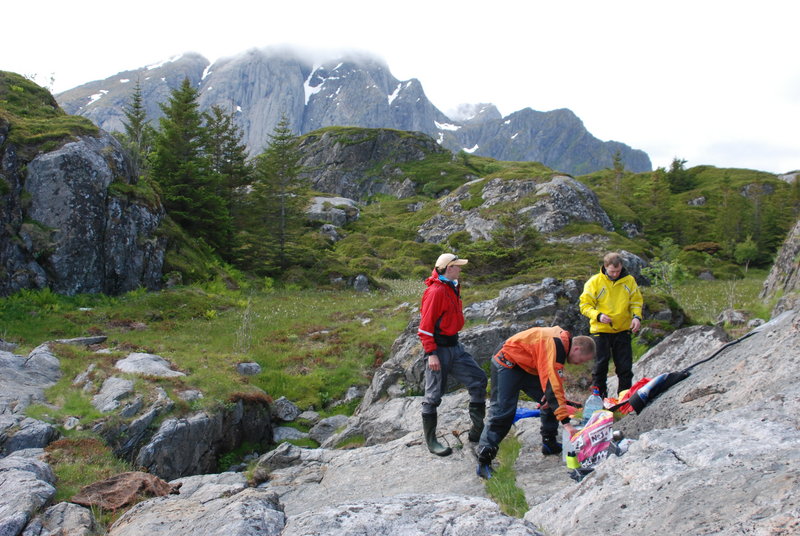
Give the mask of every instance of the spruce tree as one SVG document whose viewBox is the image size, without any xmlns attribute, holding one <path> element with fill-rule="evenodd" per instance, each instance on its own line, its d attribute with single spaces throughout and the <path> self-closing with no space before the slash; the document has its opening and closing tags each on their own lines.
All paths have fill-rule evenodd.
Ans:
<svg viewBox="0 0 800 536">
<path fill-rule="evenodd" d="M 283 117 L 271 135 L 268 147 L 257 159 L 254 167 L 252 189 L 242 208 L 242 212 L 238 222 L 239 236 L 238 258 L 244 266 L 269 275 L 279 275 L 291 265 L 301 260 L 299 241 L 305 220 L 304 211 L 308 201 L 307 185 L 299 176 L 301 169 L 299 163 L 301 156 L 297 148 L 297 138 L 290 129 L 288 119 Z"/>
<path fill-rule="evenodd" d="M 671 193 L 678 193 L 690 190 L 694 187 L 693 178 L 689 172 L 685 168 L 686 160 L 682 159 L 674 158 L 667 173 L 667 177 Z"/>
<path fill-rule="evenodd" d="M 165 208 L 174 220 L 194 236 L 202 239 L 216 251 L 224 255 L 230 246 L 232 227 L 226 204 L 219 194 L 219 176 L 211 170 L 209 160 L 204 153 L 205 134 L 197 102 L 198 93 L 185 78 L 182 85 L 173 91 L 167 103 L 160 105 L 164 115 L 160 120 L 160 129 L 155 139 L 152 166 L 152 176 L 161 186 Z"/>
<path fill-rule="evenodd" d="M 147 119 L 144 107 L 140 81 L 137 79 L 130 102 L 123 111 L 126 119 L 123 123 L 125 131 L 125 142 L 129 151 L 134 169 L 134 173 L 137 177 L 143 172 L 146 161 L 151 148 L 154 132 Z"/>
<path fill-rule="evenodd" d="M 673 229 L 671 214 L 671 201 L 670 190 L 666 171 L 662 168 L 657 168 L 652 174 L 648 190 L 645 196 L 645 202 L 642 208 L 642 219 L 648 223 L 644 230 L 646 235 L 652 240 L 657 240 L 671 236 Z"/>
<path fill-rule="evenodd" d="M 223 197 L 230 208 L 233 204 L 234 192 L 239 188 L 250 182 L 252 169 L 247 160 L 247 149 L 243 141 L 243 133 L 240 127 L 236 125 L 233 113 L 226 113 L 219 105 L 213 105 L 209 112 L 204 113 L 206 141 L 205 146 L 208 157 L 211 171 L 218 175 L 220 190 L 218 194 Z"/>
<path fill-rule="evenodd" d="M 723 253 L 729 258 L 733 258 L 735 244 L 745 238 L 747 228 L 746 224 L 748 213 L 747 200 L 736 191 L 729 176 L 725 174 L 721 182 L 718 192 L 719 197 L 716 206 L 716 213 L 713 231 L 715 240 L 721 244 Z"/>
<path fill-rule="evenodd" d="M 621 190 L 621 186 L 622 178 L 624 177 L 625 165 L 623 161 L 621 152 L 618 148 L 613 155 L 614 186 L 616 193 L 619 194 Z"/>
</svg>

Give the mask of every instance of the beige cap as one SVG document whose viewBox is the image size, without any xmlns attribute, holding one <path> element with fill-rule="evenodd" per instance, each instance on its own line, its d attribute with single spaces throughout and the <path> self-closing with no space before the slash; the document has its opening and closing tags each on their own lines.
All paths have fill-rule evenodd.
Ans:
<svg viewBox="0 0 800 536">
<path fill-rule="evenodd" d="M 464 265 L 468 263 L 468 259 L 460 259 L 458 256 L 451 253 L 446 253 L 439 256 L 436 262 L 435 267 L 438 269 L 442 270 L 451 265 L 455 265 L 459 266 Z"/>
</svg>

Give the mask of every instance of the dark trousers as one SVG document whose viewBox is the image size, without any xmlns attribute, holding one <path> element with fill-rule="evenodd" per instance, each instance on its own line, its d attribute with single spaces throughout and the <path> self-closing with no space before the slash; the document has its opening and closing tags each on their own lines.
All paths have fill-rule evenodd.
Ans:
<svg viewBox="0 0 800 536">
<path fill-rule="evenodd" d="M 507 368 L 499 364 L 493 359 L 491 365 L 491 387 L 489 417 L 481 436 L 478 449 L 488 447 L 495 452 L 500 443 L 508 433 L 513 423 L 516 412 L 520 391 L 525 393 L 538 403 L 543 396 L 539 377 L 528 373 L 518 366 Z M 541 410 L 540 416 L 541 426 L 540 430 L 543 437 L 555 437 L 558 430 L 558 423 L 552 409 L 548 407 Z"/>
<path fill-rule="evenodd" d="M 422 408 L 422 414 L 436 414 L 448 382 L 448 376 L 452 375 L 465 386 L 470 395 L 470 402 L 475 403 L 485 402 L 487 382 L 487 378 L 485 373 L 460 343 L 455 346 L 449 347 L 438 347 L 437 352 L 442 369 L 438 371 L 431 371 L 426 365 L 425 372 L 425 390 Z"/>
<path fill-rule="evenodd" d="M 592 337 L 596 344 L 596 354 L 593 372 L 593 384 L 599 388 L 602 397 L 607 397 L 607 378 L 610 360 L 613 360 L 618 381 L 618 392 L 631 388 L 633 376 L 632 365 L 631 331 L 625 331 L 617 333 L 593 333 Z"/>
</svg>

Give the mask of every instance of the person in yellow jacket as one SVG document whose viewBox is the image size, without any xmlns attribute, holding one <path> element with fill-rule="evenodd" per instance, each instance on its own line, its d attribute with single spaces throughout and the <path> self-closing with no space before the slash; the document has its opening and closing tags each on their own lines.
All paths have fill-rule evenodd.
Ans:
<svg viewBox="0 0 800 536">
<path fill-rule="evenodd" d="M 580 299 L 580 312 L 590 320 L 590 335 L 595 339 L 597 349 L 593 371 L 593 383 L 598 389 L 602 397 L 607 397 L 607 378 L 610 358 L 613 360 L 618 381 L 618 393 L 631 387 L 633 378 L 632 367 L 631 333 L 636 334 L 641 327 L 643 297 L 633 276 L 628 273 L 623 264 L 622 257 L 617 253 L 613 252 L 605 255 L 601 272 L 591 277 L 585 284 Z"/>
<path fill-rule="evenodd" d="M 484 428 L 475 452 L 478 459 L 477 475 L 483 478 L 492 478 L 491 462 L 496 455 L 500 443 L 509 431 L 515 417 L 520 390 L 536 401 L 542 401 L 540 408 L 542 451 L 544 455 L 559 454 L 563 446 L 555 440 L 559 422 L 573 435 L 578 431 L 571 425 L 563 383 L 564 363 L 577 364 L 589 361 L 594 357 L 595 345 L 589 336 L 573 336 L 558 326 L 548 328 L 536 327 L 528 329 L 509 337 L 491 361 L 490 419 Z"/>
</svg>

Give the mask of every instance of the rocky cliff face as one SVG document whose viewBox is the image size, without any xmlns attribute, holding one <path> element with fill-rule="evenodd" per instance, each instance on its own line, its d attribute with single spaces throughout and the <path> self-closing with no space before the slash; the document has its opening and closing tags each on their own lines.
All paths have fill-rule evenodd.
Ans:
<svg viewBox="0 0 800 536">
<path fill-rule="evenodd" d="M 369 197 L 376 194 L 386 194 L 401 198 L 415 195 L 415 185 L 394 166 L 407 162 L 423 160 L 429 155 L 446 152 L 430 138 L 421 134 L 385 129 L 334 129 L 321 131 L 304 138 L 299 148 L 303 156 L 299 164 L 305 169 L 304 175 L 311 181 L 311 185 L 315 190 L 341 196 L 363 202 Z"/>
<path fill-rule="evenodd" d="M 769 275 L 765 281 L 760 296 L 764 299 L 770 299 L 779 298 L 774 314 L 791 309 L 796 308 L 800 291 L 800 219 L 791 230 L 779 251 Z"/>
<path fill-rule="evenodd" d="M 614 154 L 619 151 L 628 170 L 638 172 L 651 170 L 649 156 L 620 142 L 603 142 L 593 137 L 570 110 L 542 112 L 526 109 L 502 117 L 492 105 L 475 106 L 458 119 L 448 118 L 428 100 L 418 79 L 397 81 L 383 62 L 367 57 L 350 57 L 315 63 L 287 50 L 254 50 L 220 60 L 213 64 L 198 54 L 189 53 L 162 64 L 121 72 L 102 81 L 94 81 L 62 93 L 56 97 L 67 113 L 84 115 L 106 130 L 121 132 L 125 109 L 137 79 L 141 85 L 143 100 L 149 116 L 154 122 L 162 115 L 157 103 L 166 101 L 169 94 L 186 76 L 198 88 L 200 108 L 204 110 L 216 105 L 235 113 L 251 154 L 257 154 L 265 147 L 274 128 L 284 114 L 295 132 L 305 134 L 326 126 L 354 126 L 424 132 L 452 152 L 464 151 L 497 159 L 538 161 L 563 173 L 582 174 L 612 166 Z"/>
<path fill-rule="evenodd" d="M 20 150 L 0 132 L 0 177 L 10 186 L 0 197 L 4 209 L 0 217 L 0 257 L 3 261 L 0 271 L 0 295 L 7 295 L 24 288 L 50 288 L 62 294 L 91 293 L 119 294 L 142 286 L 153 289 L 159 287 L 166 243 L 155 233 L 165 214 L 159 200 L 136 195 L 137 180 L 119 143 L 105 132 L 96 137 L 84 136 L 53 151 L 37 154 L 29 160 L 20 156 Z"/>
</svg>

